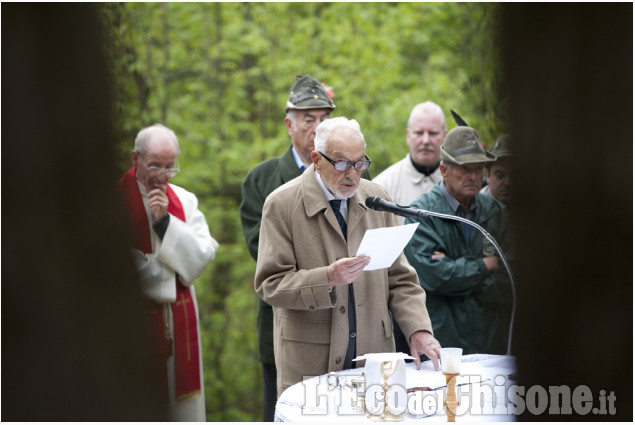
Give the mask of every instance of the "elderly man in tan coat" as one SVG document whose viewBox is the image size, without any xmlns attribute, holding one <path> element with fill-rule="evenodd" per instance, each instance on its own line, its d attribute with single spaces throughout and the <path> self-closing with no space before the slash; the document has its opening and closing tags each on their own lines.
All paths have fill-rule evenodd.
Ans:
<svg viewBox="0 0 635 425">
<path fill-rule="evenodd" d="M 259 241 L 255 288 L 261 298 L 274 307 L 274 348 L 278 377 L 278 394 L 305 377 L 354 367 L 353 357 L 369 353 L 395 351 L 391 313 L 409 338 L 411 352 L 418 368 L 420 354 L 428 355 L 437 370 L 440 346 L 432 334 L 431 322 L 426 309 L 426 297 L 415 272 L 402 253 L 390 268 L 363 272 L 370 259 L 364 256 L 354 257 L 366 230 L 398 225 L 397 217 L 389 213 L 370 210 L 364 205 L 368 196 L 388 197 L 382 186 L 361 178 L 361 172 L 369 167 L 371 161 L 365 153 L 366 146 L 358 122 L 339 117 L 322 122 L 317 128 L 311 165 L 305 173 L 275 190 L 265 201 Z"/>
</svg>

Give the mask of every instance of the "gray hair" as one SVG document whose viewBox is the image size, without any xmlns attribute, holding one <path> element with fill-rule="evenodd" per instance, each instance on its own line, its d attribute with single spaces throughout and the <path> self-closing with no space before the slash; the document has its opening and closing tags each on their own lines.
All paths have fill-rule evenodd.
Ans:
<svg viewBox="0 0 635 425">
<path fill-rule="evenodd" d="M 297 131 L 297 125 L 296 121 L 297 115 L 297 111 L 293 109 L 289 109 L 291 110 L 287 111 L 285 118 L 288 118 L 291 122 L 293 131 Z"/>
<path fill-rule="evenodd" d="M 173 131 L 167 127 L 161 124 L 156 124 L 144 128 L 140 130 L 136 137 L 134 149 L 142 158 L 146 150 L 147 144 L 153 134 L 160 132 L 167 136 L 171 140 L 173 141 L 177 148 L 177 155 L 180 151 L 179 143 L 177 137 Z"/>
<path fill-rule="evenodd" d="M 335 129 L 342 128 L 349 128 L 357 132 L 361 137 L 364 142 L 364 146 L 367 147 L 359 124 L 354 118 L 350 120 L 345 117 L 336 117 L 324 121 L 317 126 L 314 142 L 315 150 L 322 152 L 326 152 L 326 146 L 328 138 Z"/>
<path fill-rule="evenodd" d="M 408 120 L 407 127 L 410 128 L 413 120 L 415 116 L 425 112 L 429 113 L 436 114 L 441 118 L 442 127 L 444 131 L 447 130 L 446 122 L 444 113 L 441 107 L 435 103 L 429 101 L 417 104 L 412 110 Z"/>
</svg>

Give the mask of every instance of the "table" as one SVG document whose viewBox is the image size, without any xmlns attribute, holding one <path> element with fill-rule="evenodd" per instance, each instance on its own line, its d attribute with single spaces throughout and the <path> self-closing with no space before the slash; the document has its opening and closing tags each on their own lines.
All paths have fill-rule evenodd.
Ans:
<svg viewBox="0 0 635 425">
<path fill-rule="evenodd" d="M 376 422 L 379 416 L 373 416 L 368 412 L 377 413 L 386 407 L 395 414 L 393 419 L 405 421 L 447 421 L 443 404 L 446 391 L 446 380 L 441 371 L 435 371 L 430 361 L 422 363 L 420 370 L 416 370 L 414 363 L 406 363 L 406 388 L 392 388 L 380 394 L 370 388 L 366 389 L 364 411 L 361 399 L 353 385 L 362 375 L 364 368 L 349 369 L 306 379 L 288 388 L 283 392 L 276 405 L 275 422 L 372 422 Z M 517 387 L 515 358 L 511 356 L 480 354 L 462 355 L 460 375 L 456 379 L 456 391 L 459 404 L 456 414 L 456 422 L 515 421 L 515 401 Z M 425 391 L 416 388 L 426 387 Z"/>
</svg>

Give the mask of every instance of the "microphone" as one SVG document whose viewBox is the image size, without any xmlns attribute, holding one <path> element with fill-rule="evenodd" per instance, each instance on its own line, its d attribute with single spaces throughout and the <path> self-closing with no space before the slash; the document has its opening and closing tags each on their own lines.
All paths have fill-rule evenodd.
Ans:
<svg viewBox="0 0 635 425">
<path fill-rule="evenodd" d="M 410 217 L 418 219 L 422 219 L 428 217 L 428 212 L 426 211 L 417 209 L 412 207 L 404 206 L 389 202 L 381 198 L 377 197 L 367 197 L 365 203 L 366 206 L 372 209 L 379 211 L 385 211 L 401 216 L 406 217 Z"/>
</svg>

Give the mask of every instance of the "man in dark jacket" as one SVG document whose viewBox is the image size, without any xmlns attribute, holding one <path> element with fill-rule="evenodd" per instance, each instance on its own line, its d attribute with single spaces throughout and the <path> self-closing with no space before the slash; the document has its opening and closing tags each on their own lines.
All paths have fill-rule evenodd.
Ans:
<svg viewBox="0 0 635 425">
<path fill-rule="evenodd" d="M 493 197 L 505 205 L 511 218 L 512 217 L 511 208 L 513 193 L 513 189 L 512 176 L 513 172 L 512 163 L 512 148 L 511 135 L 505 134 L 496 139 L 489 151 L 497 157 L 495 162 L 486 164 L 487 185 L 479 192 Z"/>
<path fill-rule="evenodd" d="M 410 263 L 417 271 L 420 282 L 427 294 L 427 305 L 435 336 L 443 347 L 463 347 L 463 354 L 488 353 L 505 354 L 511 309 L 511 286 L 504 267 L 493 245 L 475 228 L 465 223 L 449 219 L 430 217 L 422 222 L 404 252 Z M 479 193 L 485 164 L 496 159 L 494 155 L 484 150 L 477 132 L 469 127 L 457 127 L 449 132 L 441 149 L 441 172 L 444 179 L 436 184 L 431 191 L 421 196 L 411 205 L 416 208 L 465 218 L 476 223 L 485 229 L 500 246 L 507 260 L 511 260 L 511 237 L 508 214 L 503 204 L 491 197 Z M 406 223 L 415 222 L 407 218 Z"/>
<path fill-rule="evenodd" d="M 254 167 L 247 175 L 242 185 L 242 201 L 240 207 L 241 223 L 248 248 L 252 257 L 257 260 L 260 227 L 264 202 L 268 195 L 281 185 L 301 175 L 305 168 L 312 164 L 311 153 L 314 149 L 315 128 L 323 121 L 332 117 L 331 113 L 335 106 L 331 100 L 332 94 L 331 89 L 309 75 L 297 76 L 295 84 L 291 88 L 286 107 L 285 126 L 291 138 L 291 145 L 282 156 L 265 160 Z M 259 298 L 258 303 L 258 333 L 260 360 L 263 369 L 263 421 L 273 421 L 276 401 L 276 369 L 273 348 L 273 308 Z M 372 178 L 366 169 L 361 177 L 368 179 Z"/>
</svg>

